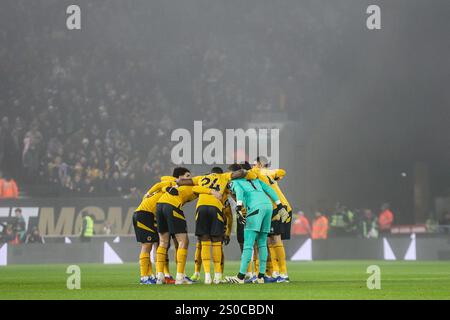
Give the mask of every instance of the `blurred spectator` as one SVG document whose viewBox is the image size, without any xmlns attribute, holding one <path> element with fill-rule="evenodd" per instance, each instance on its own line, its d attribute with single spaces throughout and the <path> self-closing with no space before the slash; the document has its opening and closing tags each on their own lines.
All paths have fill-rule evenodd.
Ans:
<svg viewBox="0 0 450 320">
<path fill-rule="evenodd" d="M 363 216 L 360 222 L 360 229 L 359 227 L 360 235 L 364 238 L 378 238 L 378 222 L 376 216 L 373 215 L 372 210 L 368 209 L 364 209 L 363 212 Z"/>
<path fill-rule="evenodd" d="M 15 180 L 10 177 L 6 175 L 4 179 L 0 185 L 1 189 L 0 192 L 0 198 L 3 199 L 17 199 L 19 196 L 19 190 Z"/>
<path fill-rule="evenodd" d="M 33 227 L 30 233 L 26 235 L 25 243 L 40 243 L 44 244 L 45 243 L 44 239 L 40 234 L 38 229 L 35 225 L 35 227 Z"/>
<path fill-rule="evenodd" d="M 15 216 L 13 220 L 13 226 L 14 230 L 18 236 L 21 241 L 23 241 L 25 239 L 26 229 L 26 222 L 23 216 L 22 215 L 22 209 L 20 208 L 16 208 L 15 211 Z"/>
<path fill-rule="evenodd" d="M 337 204 L 333 214 L 331 215 L 330 230 L 333 236 L 344 236 L 354 234 L 356 230 L 356 221 L 354 213 L 345 206 Z"/>
<path fill-rule="evenodd" d="M 115 171 L 112 176 L 112 177 L 108 179 L 107 183 L 107 187 L 109 192 L 111 196 L 121 196 L 122 194 L 123 189 L 122 185 L 122 179 L 120 179 L 120 175 L 118 171 Z"/>
<path fill-rule="evenodd" d="M 20 243 L 20 242 L 12 224 L 7 224 L 4 228 L 2 234 L 2 242 L 5 242 L 9 244 L 15 245 Z"/>
<path fill-rule="evenodd" d="M 448 212 L 443 212 L 439 221 L 439 225 L 440 229 L 446 233 L 450 233 L 450 212 L 446 211 Z"/>
<path fill-rule="evenodd" d="M 1 222 L 0 225 L 1 229 L 0 238 L 0 244 L 6 242 L 6 240 L 4 240 L 4 234 L 6 233 L 7 227 L 8 224 L 5 222 Z"/>
<path fill-rule="evenodd" d="M 323 215 L 320 211 L 316 210 L 315 213 L 315 219 L 312 225 L 312 229 L 311 238 L 314 239 L 327 239 L 328 235 L 328 227 L 329 229 L 328 221 L 327 217 Z"/>
<path fill-rule="evenodd" d="M 112 232 L 112 224 L 108 221 L 107 221 L 104 223 L 103 232 L 105 235 L 110 235 Z"/>
<path fill-rule="evenodd" d="M 299 211 L 295 220 L 293 223 L 292 233 L 295 235 L 302 235 L 309 236 L 311 232 L 310 224 L 308 219 L 305 215 L 303 211 Z"/>
<path fill-rule="evenodd" d="M 3 174 L 1 170 L 0 173 L 0 199 L 4 198 L 3 197 L 2 195 L 3 189 L 3 185 L 5 181 L 3 177 Z"/>
<path fill-rule="evenodd" d="M 379 231 L 383 234 L 390 233 L 390 230 L 394 220 L 394 216 L 391 210 L 390 211 L 390 206 L 388 203 L 384 203 L 381 207 L 381 211 L 378 218 Z"/>
<path fill-rule="evenodd" d="M 432 211 L 430 211 L 427 219 L 425 223 L 427 232 L 430 233 L 434 233 L 439 232 L 439 228 L 438 221 L 435 217 L 436 216 L 434 212 Z"/>
</svg>

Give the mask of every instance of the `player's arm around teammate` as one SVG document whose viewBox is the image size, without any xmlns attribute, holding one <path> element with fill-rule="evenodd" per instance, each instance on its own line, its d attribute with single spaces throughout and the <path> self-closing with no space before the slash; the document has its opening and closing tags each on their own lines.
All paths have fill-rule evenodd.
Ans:
<svg viewBox="0 0 450 320">
<path fill-rule="evenodd" d="M 184 204 L 197 198 L 198 193 L 214 194 L 214 190 L 206 188 L 198 188 L 194 191 L 192 186 L 176 186 L 172 187 L 168 187 L 164 189 L 165 193 L 159 200 L 157 204 L 157 215 L 158 232 L 160 240 L 157 252 L 157 284 L 162 284 L 164 279 L 163 269 L 171 234 L 175 235 L 175 237 L 179 245 L 177 252 L 177 272 L 175 284 L 189 284 L 193 282 L 184 274 L 186 262 L 188 245 L 189 245 L 186 220 L 182 207 Z M 179 167 L 174 169 L 173 176 L 178 180 L 191 177 L 190 171 L 185 168 Z"/>
</svg>

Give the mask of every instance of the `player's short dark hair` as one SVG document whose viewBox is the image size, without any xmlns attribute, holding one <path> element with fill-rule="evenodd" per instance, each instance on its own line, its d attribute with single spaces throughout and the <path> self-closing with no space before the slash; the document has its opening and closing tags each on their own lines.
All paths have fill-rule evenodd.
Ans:
<svg viewBox="0 0 450 320">
<path fill-rule="evenodd" d="M 214 173 L 219 174 L 223 173 L 223 169 L 219 167 L 214 167 L 211 169 L 211 173 Z"/>
<path fill-rule="evenodd" d="M 252 168 L 249 162 L 248 161 L 244 161 L 246 162 L 243 162 L 240 164 L 242 169 L 249 170 L 253 169 Z"/>
<path fill-rule="evenodd" d="M 185 173 L 190 172 L 187 168 L 183 167 L 176 167 L 175 169 L 174 167 L 173 173 L 173 177 L 178 178 L 181 176 L 183 176 Z"/>
<path fill-rule="evenodd" d="M 238 171 L 238 170 L 242 169 L 241 165 L 236 163 L 232 164 L 228 167 L 229 170 L 235 172 L 233 171 Z"/>
</svg>

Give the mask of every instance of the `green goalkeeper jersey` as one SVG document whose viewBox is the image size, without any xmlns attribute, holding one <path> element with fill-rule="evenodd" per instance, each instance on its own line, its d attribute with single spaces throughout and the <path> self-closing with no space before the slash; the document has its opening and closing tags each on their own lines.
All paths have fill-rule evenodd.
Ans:
<svg viewBox="0 0 450 320">
<path fill-rule="evenodd" d="M 275 202 L 279 202 L 279 198 L 275 191 L 268 185 L 260 180 L 259 179 L 249 180 L 241 178 L 233 180 L 230 184 L 230 188 L 232 192 L 236 195 L 236 200 L 237 204 L 244 204 L 247 212 L 251 212 L 256 208 L 261 205 L 272 205 L 270 198 Z"/>
</svg>

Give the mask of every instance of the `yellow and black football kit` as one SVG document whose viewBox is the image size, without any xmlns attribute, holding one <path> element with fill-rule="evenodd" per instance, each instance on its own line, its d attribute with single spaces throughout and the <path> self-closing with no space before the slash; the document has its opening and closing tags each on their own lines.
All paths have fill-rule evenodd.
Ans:
<svg viewBox="0 0 450 320">
<path fill-rule="evenodd" d="M 160 234 L 168 232 L 171 234 L 187 233 L 186 218 L 181 208 L 184 204 L 197 198 L 199 193 L 210 193 L 211 189 L 201 187 L 197 187 L 195 191 L 193 190 L 194 186 L 179 186 L 175 187 L 171 187 L 163 188 L 164 193 L 157 202 L 156 215 L 158 227 L 158 231 Z M 187 248 L 178 248 L 176 255 L 177 263 L 177 278 L 185 273 L 185 268 L 187 256 Z M 157 274 L 162 274 L 164 263 L 167 256 L 167 248 L 159 246 L 157 250 L 156 261 L 156 268 Z"/>
<path fill-rule="evenodd" d="M 200 194 L 197 202 L 195 219 L 196 223 L 196 228 L 195 232 L 196 236 L 208 235 L 218 237 L 223 237 L 225 227 L 223 213 L 224 201 L 218 199 L 214 196 L 210 194 Z M 211 189 L 225 195 L 228 183 L 231 181 L 231 173 L 224 173 L 220 174 L 212 173 L 208 175 L 193 177 L 192 180 L 195 185 L 193 189 L 195 190 L 200 187 Z"/>
<path fill-rule="evenodd" d="M 272 170 L 268 169 L 263 169 L 264 173 L 271 178 L 272 183 L 271 185 L 274 190 L 277 194 L 284 207 L 285 205 L 289 214 L 288 219 L 284 222 L 280 222 L 281 232 L 281 240 L 289 240 L 291 235 L 292 210 L 292 208 L 290 204 L 281 190 L 278 183 L 285 175 L 285 170 L 281 169 L 276 169 Z"/>
<path fill-rule="evenodd" d="M 226 173 L 213 173 L 206 175 L 193 177 L 192 180 L 195 185 L 215 190 L 223 195 L 223 198 L 220 200 L 209 194 L 200 194 L 196 207 L 196 230 L 195 234 L 198 236 L 206 235 L 215 236 L 224 236 L 224 219 L 223 212 L 224 204 L 228 197 L 228 184 L 232 179 L 232 175 L 231 171 Z M 247 179 L 256 179 L 256 174 L 248 172 L 246 176 Z"/>
<path fill-rule="evenodd" d="M 177 195 L 170 194 L 167 190 L 167 188 L 163 188 L 164 193 L 157 202 L 156 211 L 157 224 L 159 233 L 164 233 L 169 232 L 170 234 L 187 233 L 186 219 L 182 209 L 181 209 L 184 204 L 197 198 L 198 194 L 207 193 L 211 193 L 211 189 L 198 186 L 179 186 L 177 187 L 169 187 L 177 190 Z"/>
<path fill-rule="evenodd" d="M 280 219 L 272 220 L 272 224 L 273 228 L 272 235 L 280 235 L 282 240 L 290 238 L 290 224 L 292 217 L 292 209 L 289 203 L 279 187 L 277 182 L 284 177 L 285 171 L 281 169 L 272 170 L 264 168 L 257 168 L 255 167 L 251 170 L 256 173 L 258 177 L 271 186 L 272 188 L 277 194 L 283 206 L 286 206 L 287 210 L 289 213 L 289 217 L 286 223 L 282 223 Z M 268 245 L 268 247 L 270 254 L 273 272 L 287 275 L 286 255 L 283 243 L 284 242 L 280 241 L 276 243 Z M 274 212 L 273 219 L 278 213 L 275 209 Z"/>
<path fill-rule="evenodd" d="M 173 182 L 167 181 L 157 183 L 150 188 L 144 196 L 140 204 L 135 211 L 133 215 L 133 225 L 135 232 L 136 240 L 141 243 L 148 243 L 159 242 L 159 236 L 158 236 L 156 219 L 155 215 L 157 202 L 163 194 L 162 189 L 170 186 L 175 184 L 174 179 Z"/>
<path fill-rule="evenodd" d="M 224 232 L 226 237 L 230 237 L 231 235 L 233 224 L 233 217 L 231 207 L 228 200 L 228 193 L 227 193 L 225 194 L 224 195 L 224 203 L 223 214 L 225 222 L 225 230 Z"/>
</svg>

